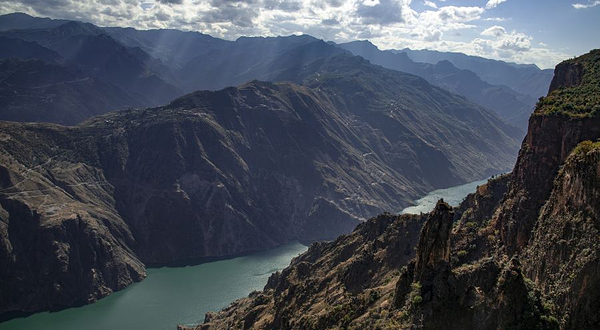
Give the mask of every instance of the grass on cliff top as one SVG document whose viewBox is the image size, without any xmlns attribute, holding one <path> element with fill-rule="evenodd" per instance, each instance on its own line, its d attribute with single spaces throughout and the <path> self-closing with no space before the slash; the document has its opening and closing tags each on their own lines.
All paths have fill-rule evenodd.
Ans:
<svg viewBox="0 0 600 330">
<path fill-rule="evenodd" d="M 576 117 L 587 117 L 600 116 L 600 49 L 596 49 L 582 56 L 565 61 L 562 63 L 577 64 L 583 66 L 583 75 L 582 84 L 565 88 L 560 88 L 551 92 L 548 96 L 540 98 L 536 106 L 536 114 L 547 115 L 561 114 Z"/>
<path fill-rule="evenodd" d="M 587 140 L 589 141 L 584 141 L 580 143 L 575 147 L 571 153 L 571 155 L 578 156 L 583 155 L 581 156 L 585 155 L 591 151 L 596 149 L 600 149 L 600 141 L 596 142 L 594 142 Z"/>
</svg>

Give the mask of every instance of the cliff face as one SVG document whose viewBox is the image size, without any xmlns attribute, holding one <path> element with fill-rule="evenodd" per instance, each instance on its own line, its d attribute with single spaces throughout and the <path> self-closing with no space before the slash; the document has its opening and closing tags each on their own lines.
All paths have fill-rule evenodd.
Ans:
<svg viewBox="0 0 600 330">
<path fill-rule="evenodd" d="M 600 118 L 596 109 L 600 107 L 598 96 L 599 86 L 600 50 L 595 50 L 575 60 L 566 61 L 557 66 L 555 75 L 548 96 L 540 100 L 534 114 L 530 119 L 528 132 L 522 145 L 517 162 L 513 171 L 509 191 L 505 200 L 497 211 L 494 217 L 501 234 L 504 248 L 509 255 L 522 250 L 527 244 L 541 207 L 549 197 L 552 190 L 554 179 L 560 167 L 577 144 L 585 140 L 596 141 L 600 136 Z"/>
<path fill-rule="evenodd" d="M 562 88 L 566 88 L 580 85 L 583 80 L 583 75 L 584 69 L 582 65 L 578 63 L 572 63 L 564 62 L 557 65 L 554 72 L 554 76 L 551 82 L 549 89 L 549 93 L 555 90 Z"/>
<path fill-rule="evenodd" d="M 55 169 L 52 176 L 45 177 L 35 170 L 29 171 L 12 157 L 4 152 L 0 157 L 5 165 L 1 167 L 2 192 L 0 200 L 0 285 L 0 312 L 15 310 L 30 312 L 42 309 L 59 308 L 92 302 L 145 277 L 145 267 L 134 254 L 135 241 L 132 234 L 115 209 L 113 200 L 110 195 L 112 187 L 102 180 L 102 175 L 94 168 L 82 165 Z"/>
<path fill-rule="evenodd" d="M 531 118 L 528 132 L 522 145 L 517 162 L 513 171 L 508 193 L 504 201 L 496 212 L 494 219 L 497 223 L 506 252 L 510 255 L 523 249 L 527 244 L 541 207 L 549 197 L 552 190 L 554 179 L 560 167 L 564 162 L 572 149 L 581 141 L 590 140 L 594 141 L 600 137 L 600 117 L 582 118 L 560 115 L 538 115 L 534 114 Z"/>
<path fill-rule="evenodd" d="M 572 77 L 579 72 L 564 65 L 557 70 L 563 72 L 555 80 L 556 89 L 538 103 L 513 172 L 490 180 L 454 210 L 441 203 L 429 214 L 421 232 L 414 259 L 404 263 L 395 280 L 394 294 L 384 304 L 358 308 L 356 304 L 341 307 L 346 323 L 322 324 L 321 329 L 353 328 L 418 329 L 592 329 L 600 327 L 600 320 L 597 316 L 600 298 L 599 263 L 600 143 L 600 124 L 596 110 L 600 105 L 596 100 L 599 84 L 600 53 L 594 51 L 566 63 L 583 69 L 581 81 Z M 252 305 L 258 293 L 219 313 L 210 315 L 201 329 L 241 328 L 270 329 L 270 323 L 248 323 L 239 316 L 248 314 L 237 304 Z M 311 305 L 330 306 L 328 300 L 298 291 Z M 272 315 L 281 305 L 275 301 L 262 311 L 262 315 Z M 372 290 L 372 283 L 364 279 L 362 290 L 355 293 L 358 297 Z M 301 318 L 309 318 L 317 315 L 305 308 Z M 376 264 L 372 268 L 378 274 L 385 270 Z M 297 276 L 296 281 L 306 284 L 306 276 Z M 375 244 L 376 240 L 362 242 L 365 246 Z M 298 315 L 293 308 L 287 315 Z M 572 106 L 562 104 L 572 99 Z M 293 324 L 298 317 L 288 319 Z M 347 288 L 341 294 L 350 294 Z"/>
<path fill-rule="evenodd" d="M 419 241 L 416 247 L 416 258 L 405 267 L 402 270 L 396 286 L 394 306 L 401 307 L 407 304 L 411 304 L 418 299 L 420 304 L 425 296 L 426 301 L 431 300 L 432 297 L 438 297 L 447 295 L 447 289 L 444 283 L 448 279 L 450 263 L 450 242 L 452 223 L 454 214 L 451 207 L 447 204 L 440 200 L 433 211 L 429 213 L 428 217 L 421 230 Z"/>
<path fill-rule="evenodd" d="M 528 261 L 525 267 L 525 273 L 540 286 L 542 290 L 552 301 L 564 327 L 572 329 L 590 329 L 596 327 L 600 322 L 597 312 L 600 307 L 600 244 L 598 240 L 600 236 L 600 175 L 600 143 L 583 142 L 569 157 L 557 177 L 550 197 L 543 207 L 537 220 L 530 243 L 525 252 L 524 259 Z"/>
</svg>

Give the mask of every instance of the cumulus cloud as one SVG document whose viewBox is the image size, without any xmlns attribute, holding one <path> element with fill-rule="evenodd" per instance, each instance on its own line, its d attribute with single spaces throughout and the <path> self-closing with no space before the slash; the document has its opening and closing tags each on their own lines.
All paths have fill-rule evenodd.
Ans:
<svg viewBox="0 0 600 330">
<path fill-rule="evenodd" d="M 280 10 L 288 12 L 293 12 L 298 11 L 302 8 L 302 4 L 300 1 L 286 0 L 265 0 L 264 3 L 264 8 L 268 10 Z"/>
<path fill-rule="evenodd" d="M 482 20 L 487 21 L 503 22 L 506 21 L 506 18 L 498 17 L 489 17 Z"/>
<path fill-rule="evenodd" d="M 481 34 L 481 35 L 490 36 L 494 36 L 498 37 L 502 35 L 506 34 L 506 29 L 500 26 L 493 26 L 489 28 L 484 30 Z"/>
<path fill-rule="evenodd" d="M 507 1 L 508 0 L 489 0 L 486 5 L 486 9 L 489 9 L 497 7 L 500 4 Z"/>
<path fill-rule="evenodd" d="M 600 0 L 596 0 L 596 1 L 585 3 L 577 3 L 571 5 L 576 9 L 584 9 L 594 7 L 600 5 Z"/>
<path fill-rule="evenodd" d="M 462 7 L 450 6 L 446 6 L 439 9 L 436 13 L 440 19 L 446 22 L 466 22 L 481 18 L 479 17 L 484 11 L 484 9 L 479 7 Z"/>
<path fill-rule="evenodd" d="M 356 15 L 361 18 L 361 21 L 365 24 L 374 24 L 387 25 L 395 23 L 401 23 L 405 21 L 403 17 L 403 1 L 395 0 L 366 0 L 359 3 L 356 10 Z"/>
<path fill-rule="evenodd" d="M 494 52 L 501 57 L 506 58 L 510 58 L 517 52 L 522 52 L 530 50 L 532 38 L 524 34 L 515 31 L 507 32 L 505 28 L 501 26 L 492 26 L 481 33 L 482 36 L 486 36 L 493 37 L 490 39 L 475 39 L 474 41 L 475 45 L 479 46 L 483 50 L 489 52 Z"/>
<path fill-rule="evenodd" d="M 490 0 L 483 6 L 471 6 L 449 5 L 443 0 L 417 0 L 425 6 L 419 12 L 414 9 L 413 0 L 0 0 L 0 13 L 24 12 L 37 16 L 82 20 L 102 26 L 131 26 L 138 29 L 167 28 L 198 31 L 220 38 L 235 39 L 241 36 L 270 36 L 306 33 L 325 40 L 344 42 L 360 39 L 368 39 L 383 49 L 397 48 L 432 49 L 443 51 L 459 51 L 474 55 L 518 61 L 534 61 L 542 66 L 553 66 L 563 54 L 545 49 L 543 45 L 532 46 L 533 38 L 516 31 L 509 31 L 498 25 L 487 27 L 488 21 L 501 22 L 503 18 L 485 18 L 485 12 L 507 0 Z M 593 6 L 594 1 L 585 6 Z"/>
<path fill-rule="evenodd" d="M 157 0 L 158 2 L 166 4 L 182 4 L 183 2 L 183 0 Z"/>
<path fill-rule="evenodd" d="M 425 6 L 430 7 L 436 9 L 438 8 L 437 4 L 431 1 L 429 1 L 425 0 L 424 3 Z"/>
</svg>

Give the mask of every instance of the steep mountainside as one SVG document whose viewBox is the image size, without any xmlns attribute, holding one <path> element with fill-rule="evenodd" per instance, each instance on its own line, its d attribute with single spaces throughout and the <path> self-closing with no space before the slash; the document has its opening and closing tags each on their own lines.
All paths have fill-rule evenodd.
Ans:
<svg viewBox="0 0 600 330">
<path fill-rule="evenodd" d="M 368 41 L 357 41 L 338 45 L 340 47 L 349 51 L 356 55 L 361 56 L 375 64 L 388 68 L 414 74 L 424 78 L 432 84 L 443 88 L 457 94 L 462 95 L 477 103 L 494 111 L 507 122 L 526 131 L 528 119 L 532 112 L 537 98 L 519 93 L 503 85 L 493 85 L 482 80 L 473 71 L 456 68 L 451 62 L 444 60 L 431 64 L 414 62 L 404 53 L 399 53 L 391 51 L 382 51 Z"/>
<path fill-rule="evenodd" d="M 273 274 L 262 292 L 254 292 L 247 298 L 239 300 L 219 313 L 207 313 L 206 322 L 195 329 L 318 329 L 339 328 L 376 329 L 385 325 L 380 315 L 386 316 L 393 300 L 396 280 L 399 274 L 399 269 L 415 256 L 415 247 L 419 239 L 419 231 L 427 216 L 411 215 L 396 216 L 389 214 L 382 214 L 360 225 L 350 234 L 341 236 L 331 243 L 313 243 L 308 251 L 293 260 L 290 266 L 281 272 Z"/>
<path fill-rule="evenodd" d="M 103 86 L 98 88 L 93 84 L 80 84 L 73 88 L 73 79 L 67 80 L 54 79 L 52 89 L 40 88 L 35 90 L 36 98 L 21 94 L 21 90 L 30 87 L 17 84 L 4 86 L 18 93 L 5 93 L 2 97 L 5 106 L 0 109 L 0 118 L 6 120 L 29 121 L 47 121 L 64 124 L 75 124 L 94 115 L 121 108 L 125 105 L 139 107 L 163 104 L 182 94 L 181 90 L 168 82 L 171 78 L 166 67 L 140 49 L 123 46 L 93 24 L 70 21 L 47 27 L 0 31 L 0 43 L 7 47 L 0 52 L 0 58 L 34 59 L 63 66 L 62 70 L 73 73 L 78 81 L 93 81 Z M 10 21 L 11 15 L 1 17 L 0 22 Z M 84 100 L 90 105 L 80 104 L 80 100 Z M 69 95 L 73 95 L 70 100 L 65 100 Z M 24 97 L 29 101 L 22 103 Z M 15 75 L 21 71 L 9 73 Z M 33 23 L 38 21 L 33 17 Z M 26 105 L 25 110 L 20 105 Z"/>
<path fill-rule="evenodd" d="M 50 63 L 39 60 L 22 60 L 14 58 L 0 61 L 0 114 L 1 120 L 26 121 L 39 121 L 72 124 L 82 121 L 92 116 L 99 115 L 115 109 L 122 109 L 130 107 L 140 107 L 144 105 L 143 100 L 125 92 L 120 88 L 101 79 L 87 77 L 76 70 L 70 69 L 62 65 Z"/>
<path fill-rule="evenodd" d="M 573 149 L 578 143 L 586 140 L 595 141 L 600 137 L 600 114 L 597 110 L 600 106 L 598 95 L 600 88 L 600 51 L 595 50 L 579 58 L 564 62 L 557 66 L 556 75 L 552 83 L 554 89 L 549 92 L 548 96 L 539 101 L 536 111 L 530 120 L 529 131 L 524 141 L 516 164 L 512 174 L 513 180 L 505 201 L 495 216 L 505 243 L 506 252 L 510 255 L 521 250 L 529 241 L 532 228 L 537 220 L 538 212 L 550 196 L 555 176 Z"/>
<path fill-rule="evenodd" d="M 305 85 L 326 92 L 335 104 L 348 109 L 352 114 L 366 119 L 372 127 L 376 127 L 391 141 L 408 139 L 427 149 L 432 147 L 442 152 L 431 152 L 428 160 L 415 161 L 406 158 L 407 154 L 401 151 L 401 157 L 393 159 L 393 167 L 405 176 L 411 177 L 418 182 L 417 176 L 425 173 L 434 178 L 439 186 L 455 186 L 454 173 L 442 172 L 434 165 L 439 161 L 449 161 L 454 164 L 450 172 L 457 171 L 459 177 L 489 176 L 496 173 L 492 170 L 482 171 L 472 165 L 488 163 L 485 167 L 496 168 L 511 157 L 500 146 L 511 145 L 511 138 L 520 135 L 519 130 L 498 120 L 494 114 L 480 107 L 473 106 L 472 111 L 464 111 L 464 104 L 460 98 L 440 89 L 433 87 L 418 77 L 372 65 L 362 58 L 345 55 L 341 55 L 319 60 L 293 70 L 293 75 Z M 479 152 L 497 154 L 499 162 L 481 159 Z M 474 144 L 457 144 L 461 140 L 474 141 L 475 136 L 488 136 L 491 140 L 485 138 Z M 431 101 L 444 110 L 432 112 L 426 105 Z M 379 113 L 378 117 L 372 118 L 364 117 L 364 111 Z M 420 104 L 408 101 L 417 95 Z M 444 133 L 432 135 L 425 132 L 430 130 Z M 414 135 L 425 144 L 408 137 Z M 496 145 L 490 141 L 504 141 Z M 423 95 L 421 91 L 427 91 L 428 96 Z M 346 95 L 353 95 L 349 99 Z"/>
<path fill-rule="evenodd" d="M 315 56 L 325 56 L 342 52 L 312 37 L 304 35 L 298 36 L 267 38 L 258 37 L 252 38 L 242 37 L 225 47 L 214 49 L 193 58 L 180 70 L 178 75 L 184 89 L 188 91 L 203 89 L 216 90 L 227 86 L 236 85 L 255 79 L 260 80 L 281 81 L 273 78 L 277 76 L 278 71 L 302 66 L 314 60 Z M 295 50 L 303 45 L 314 44 L 319 41 L 322 49 L 315 49 L 316 53 L 310 57 L 295 56 Z"/>
<path fill-rule="evenodd" d="M 215 329 L 567 329 L 596 329 L 600 327 L 598 312 L 600 297 L 600 223 L 598 219 L 600 200 L 600 141 L 600 123 L 596 113 L 600 59 L 597 50 L 557 66 L 552 91 L 538 104 L 513 172 L 490 180 L 454 210 L 441 200 L 430 214 L 417 216 L 379 216 L 358 227 L 353 233 L 326 244 L 315 244 L 280 273 L 273 274 L 264 290 L 237 301 L 220 313 L 207 313 L 205 323 L 191 328 L 204 330 Z M 416 242 L 414 229 L 407 224 L 426 218 Z M 395 250 L 391 246 L 404 246 L 408 254 Z M 561 109 L 548 111 L 549 101 L 555 101 L 550 109 Z M 390 267 L 389 259 L 398 262 Z M 573 102 L 572 108 L 563 102 Z"/>
<path fill-rule="evenodd" d="M 450 240 L 454 213 L 448 205 L 440 201 L 430 214 L 393 216 L 388 214 L 381 215 L 357 227 L 353 233 L 339 238 L 335 242 L 313 244 L 306 253 L 294 259 L 289 267 L 272 275 L 262 292 L 254 292 L 247 298 L 239 300 L 219 313 L 207 313 L 204 324 L 193 327 L 179 326 L 179 330 L 246 329 L 533 329 L 553 329 L 553 323 L 546 314 L 537 293 L 524 278 L 516 261 L 512 261 L 504 266 L 493 259 L 486 259 L 478 266 L 465 266 L 451 269 Z"/>
<path fill-rule="evenodd" d="M 154 106 L 164 103 L 182 94 L 180 90 L 165 81 L 152 70 L 153 66 L 145 61 L 151 57 L 141 50 L 124 46 L 109 36 L 101 29 L 91 24 L 71 21 L 49 29 L 38 29 L 12 30 L 0 32 L 3 36 L 34 42 L 55 51 L 68 60 L 70 65 L 80 68 L 90 76 L 104 78 L 128 91 L 142 96 L 148 99 L 147 103 Z"/>
<path fill-rule="evenodd" d="M 511 127 L 499 122 L 494 114 L 434 86 L 418 77 L 377 67 L 358 57 L 345 55 L 314 61 L 313 68 L 300 73 L 308 86 L 256 82 L 215 92 L 197 92 L 178 99 L 161 108 L 110 113 L 73 127 L 44 124 L 1 123 L 0 200 L 0 254 L 4 265 L 0 281 L 0 311 L 31 311 L 89 302 L 144 277 L 143 264 L 160 264 L 180 259 L 230 255 L 272 247 L 294 239 L 327 239 L 351 230 L 359 221 L 386 210 L 397 210 L 423 192 L 506 170 L 517 144 Z"/>
<path fill-rule="evenodd" d="M 232 44 L 233 42 L 215 38 L 211 36 L 196 32 L 164 29 L 156 30 L 138 30 L 131 28 L 108 27 L 102 29 L 113 38 L 126 46 L 136 48 L 138 47 L 151 56 L 161 61 L 166 65 L 175 70 L 178 70 L 189 61 L 212 50 L 225 48 Z"/>
<path fill-rule="evenodd" d="M 444 52 L 440 52 L 428 50 L 413 50 L 406 48 L 406 49 L 395 51 L 405 53 L 414 61 L 434 64 L 443 61 L 448 61 L 460 69 L 466 69 L 474 72 L 485 81 L 495 85 L 504 85 L 508 86 L 515 91 L 528 95 L 536 99 L 541 96 L 546 95 L 548 91 L 548 87 L 553 77 L 553 70 L 549 69 L 541 70 L 535 65 L 509 63 L 475 56 L 471 56 L 460 53 Z"/>
<path fill-rule="evenodd" d="M 13 39 L 4 37 L 0 37 L 0 58 L 17 58 L 25 60 L 33 59 L 37 59 L 52 63 L 63 63 L 64 59 L 57 53 L 34 42 L 30 42 L 18 39 Z"/>
</svg>

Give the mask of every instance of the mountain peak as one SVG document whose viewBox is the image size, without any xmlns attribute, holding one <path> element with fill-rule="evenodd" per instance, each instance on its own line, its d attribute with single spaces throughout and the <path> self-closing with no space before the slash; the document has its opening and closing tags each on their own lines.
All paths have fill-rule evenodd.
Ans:
<svg viewBox="0 0 600 330">
<path fill-rule="evenodd" d="M 548 95 L 540 99 L 535 110 L 535 114 L 564 114 L 572 116 L 600 116 L 600 49 L 595 49 L 584 55 L 562 62 L 556 66 L 554 78 L 552 80 Z"/>
<path fill-rule="evenodd" d="M 53 29 L 55 31 L 61 34 L 67 34 L 71 35 L 78 34 L 85 34 L 96 35 L 103 34 L 103 31 L 94 25 L 89 23 L 86 23 L 78 21 L 69 21 Z"/>
<path fill-rule="evenodd" d="M 378 47 L 368 40 L 357 40 L 359 41 L 354 41 L 340 44 L 341 47 L 352 51 L 352 49 L 357 50 L 374 52 L 375 51 L 379 51 Z"/>
<path fill-rule="evenodd" d="M 5 18 L 34 18 L 34 17 L 25 13 L 21 12 L 13 12 L 15 13 L 11 13 L 0 15 L 0 19 Z"/>
<path fill-rule="evenodd" d="M 42 29 L 55 27 L 68 21 L 64 20 L 58 20 L 47 18 L 34 17 L 22 12 L 18 12 L 2 15 L 0 15 L 0 30 L 9 30 L 32 29 Z"/>
</svg>

